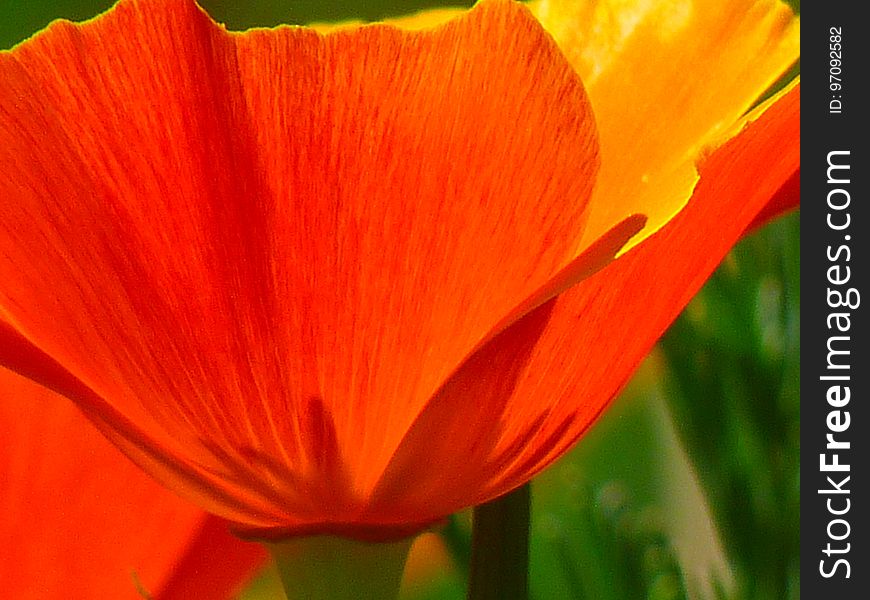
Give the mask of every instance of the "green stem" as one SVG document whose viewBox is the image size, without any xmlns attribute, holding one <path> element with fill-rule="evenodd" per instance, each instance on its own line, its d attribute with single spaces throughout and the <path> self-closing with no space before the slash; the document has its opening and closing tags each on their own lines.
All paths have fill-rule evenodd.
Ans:
<svg viewBox="0 0 870 600">
<path fill-rule="evenodd" d="M 277 566 L 288 600 L 393 600 L 398 597 L 404 566 L 413 538 L 391 543 L 368 543 L 330 536 L 299 537 L 283 543 L 268 545 Z"/>
<path fill-rule="evenodd" d="M 531 496 L 530 485 L 526 485 L 489 503 L 476 507 L 473 516 L 472 549 L 468 600 L 526 600 L 528 596 L 529 533 Z"/>
</svg>

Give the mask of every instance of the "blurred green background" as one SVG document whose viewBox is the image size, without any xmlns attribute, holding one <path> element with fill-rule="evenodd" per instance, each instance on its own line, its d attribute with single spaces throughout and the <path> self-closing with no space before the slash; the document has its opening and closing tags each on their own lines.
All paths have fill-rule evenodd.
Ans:
<svg viewBox="0 0 870 600">
<path fill-rule="evenodd" d="M 533 483 L 531 593 L 537 600 L 666 600 L 686 598 L 782 600 L 799 598 L 799 264 L 800 216 L 791 214 L 742 241 L 661 342 L 623 394 L 578 446 Z M 420 0 L 326 1 L 294 0 L 203 0 L 204 8 L 231 29 L 356 18 L 371 20 L 434 5 L 471 3 Z M 470 544 L 470 515 L 461 513 L 429 540 L 429 548 L 405 583 L 403 597 L 409 600 L 463 599 Z M 50 2 L 0 0 L 0 48 L 10 48 L 58 17 L 80 20 L 94 16 L 112 4 L 106 0 L 57 0 Z M 279 584 L 269 569 L 242 594 L 245 600 L 271 597 Z"/>
</svg>

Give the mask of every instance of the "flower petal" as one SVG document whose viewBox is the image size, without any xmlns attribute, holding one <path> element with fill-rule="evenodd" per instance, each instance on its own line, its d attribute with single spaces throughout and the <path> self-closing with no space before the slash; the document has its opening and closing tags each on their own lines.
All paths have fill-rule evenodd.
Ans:
<svg viewBox="0 0 870 600">
<path fill-rule="evenodd" d="M 777 194 L 756 217 L 747 229 L 748 233 L 758 228 L 798 207 L 800 203 L 800 169 L 784 184 L 783 187 Z"/>
<path fill-rule="evenodd" d="M 226 520 L 206 515 L 196 535 L 189 544 L 184 554 L 177 559 L 170 576 L 164 582 L 157 596 L 158 600 L 180 600 L 236 597 L 242 585 L 251 580 L 256 571 L 267 563 L 271 558 L 263 545 L 244 541 L 230 534 Z"/>
<path fill-rule="evenodd" d="M 604 269 L 524 317 L 474 354 L 441 389 L 404 439 L 376 493 L 372 511 L 422 515 L 430 507 L 457 509 L 469 504 L 469 490 L 475 490 L 474 504 L 490 500 L 525 482 L 565 452 L 576 441 L 615 396 L 656 341 L 754 219 L 769 204 L 790 204 L 780 196 L 797 193 L 792 181 L 800 166 L 799 85 L 754 112 L 755 120 L 701 163 L 699 184 L 688 206 L 661 230 Z M 419 468 L 421 464 L 437 465 L 442 476 Z"/>
<path fill-rule="evenodd" d="M 5 541 L 0 548 L 0 578 L 5 596 L 17 598 L 142 598 L 137 586 L 159 596 L 170 580 L 198 590 L 197 598 L 227 598 L 267 559 L 263 548 L 228 536 L 227 524 L 167 492 L 108 443 L 71 402 L 6 369 L 0 368 L 0 481 L 0 538 Z M 234 569 L 226 573 L 220 563 L 201 564 L 197 570 L 183 568 L 204 535 Z"/>
<path fill-rule="evenodd" d="M 657 230 L 685 205 L 698 178 L 694 165 L 703 148 L 719 140 L 799 56 L 799 21 L 786 5 L 776 0 L 588 0 L 539 0 L 530 6 L 567 56 L 585 83 L 599 127 L 602 166 L 590 206 L 590 219 L 580 248 L 592 243 L 617 222 L 633 212 L 648 215 L 646 233 L 633 238 L 626 251 Z"/>
<path fill-rule="evenodd" d="M 60 22 L 0 59 L 0 210 L 0 316 L 44 371 L 64 381 L 44 381 L 78 401 L 104 433 L 147 470 L 210 509 L 254 527 L 353 520 L 408 427 L 448 374 L 522 298 L 529 298 L 574 258 L 598 161 L 594 125 L 580 80 L 525 7 L 494 0 L 431 32 L 408 33 L 382 25 L 342 31 L 325 37 L 300 27 L 227 35 L 191 2 L 124 0 L 106 15 L 79 27 Z"/>
</svg>

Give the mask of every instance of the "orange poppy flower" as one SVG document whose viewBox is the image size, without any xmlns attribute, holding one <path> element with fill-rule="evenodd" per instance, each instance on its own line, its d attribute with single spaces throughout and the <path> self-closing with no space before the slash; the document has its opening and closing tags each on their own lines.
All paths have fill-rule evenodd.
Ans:
<svg viewBox="0 0 870 600">
<path fill-rule="evenodd" d="M 154 477 L 252 536 L 273 537 L 322 532 L 382 540 L 414 532 L 456 510 L 492 499 L 527 481 L 574 443 L 614 396 L 654 342 L 757 214 L 779 193 L 792 205 L 798 157 L 799 90 L 794 86 L 744 119 L 743 113 L 797 56 L 797 24 L 786 9 L 770 1 L 686 2 L 673 14 L 652 3 L 597 2 L 589 20 L 548 2 L 533 6 L 552 38 L 526 7 L 504 0 L 491 0 L 433 29 L 406 31 L 383 25 L 340 29 L 327 35 L 302 27 L 228 34 L 188 0 L 123 0 L 107 14 L 82 26 L 60 23 L 0 57 L 0 362 L 74 400 L 107 437 Z"/>
<path fill-rule="evenodd" d="M 163 600 L 175 598 L 227 598 L 267 557 L 261 545 L 241 541 L 228 533 L 225 524 L 162 488 L 110 445 L 67 400 L 6 369 L 0 368 L 0 440 L 0 479 L 3 483 L 0 497 L 0 579 L 5 597 L 26 600 L 30 598 L 103 598 L 141 600 L 144 590 Z"/>
</svg>

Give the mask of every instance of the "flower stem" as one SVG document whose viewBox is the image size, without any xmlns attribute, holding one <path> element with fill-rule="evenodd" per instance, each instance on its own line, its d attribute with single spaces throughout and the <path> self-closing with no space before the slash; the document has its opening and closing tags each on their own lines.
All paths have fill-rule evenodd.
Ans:
<svg viewBox="0 0 870 600">
<path fill-rule="evenodd" d="M 331 536 L 316 536 L 299 538 L 268 546 L 276 563 L 288 600 L 393 600 L 398 597 L 405 561 L 410 550 L 413 538 L 390 543 L 368 543 Z"/>
<path fill-rule="evenodd" d="M 531 497 L 530 486 L 527 484 L 493 501 L 475 508 L 473 516 L 472 548 L 468 600 L 497 600 L 509 598 L 513 600 L 526 600 L 528 596 L 528 570 L 530 511 Z"/>
</svg>

